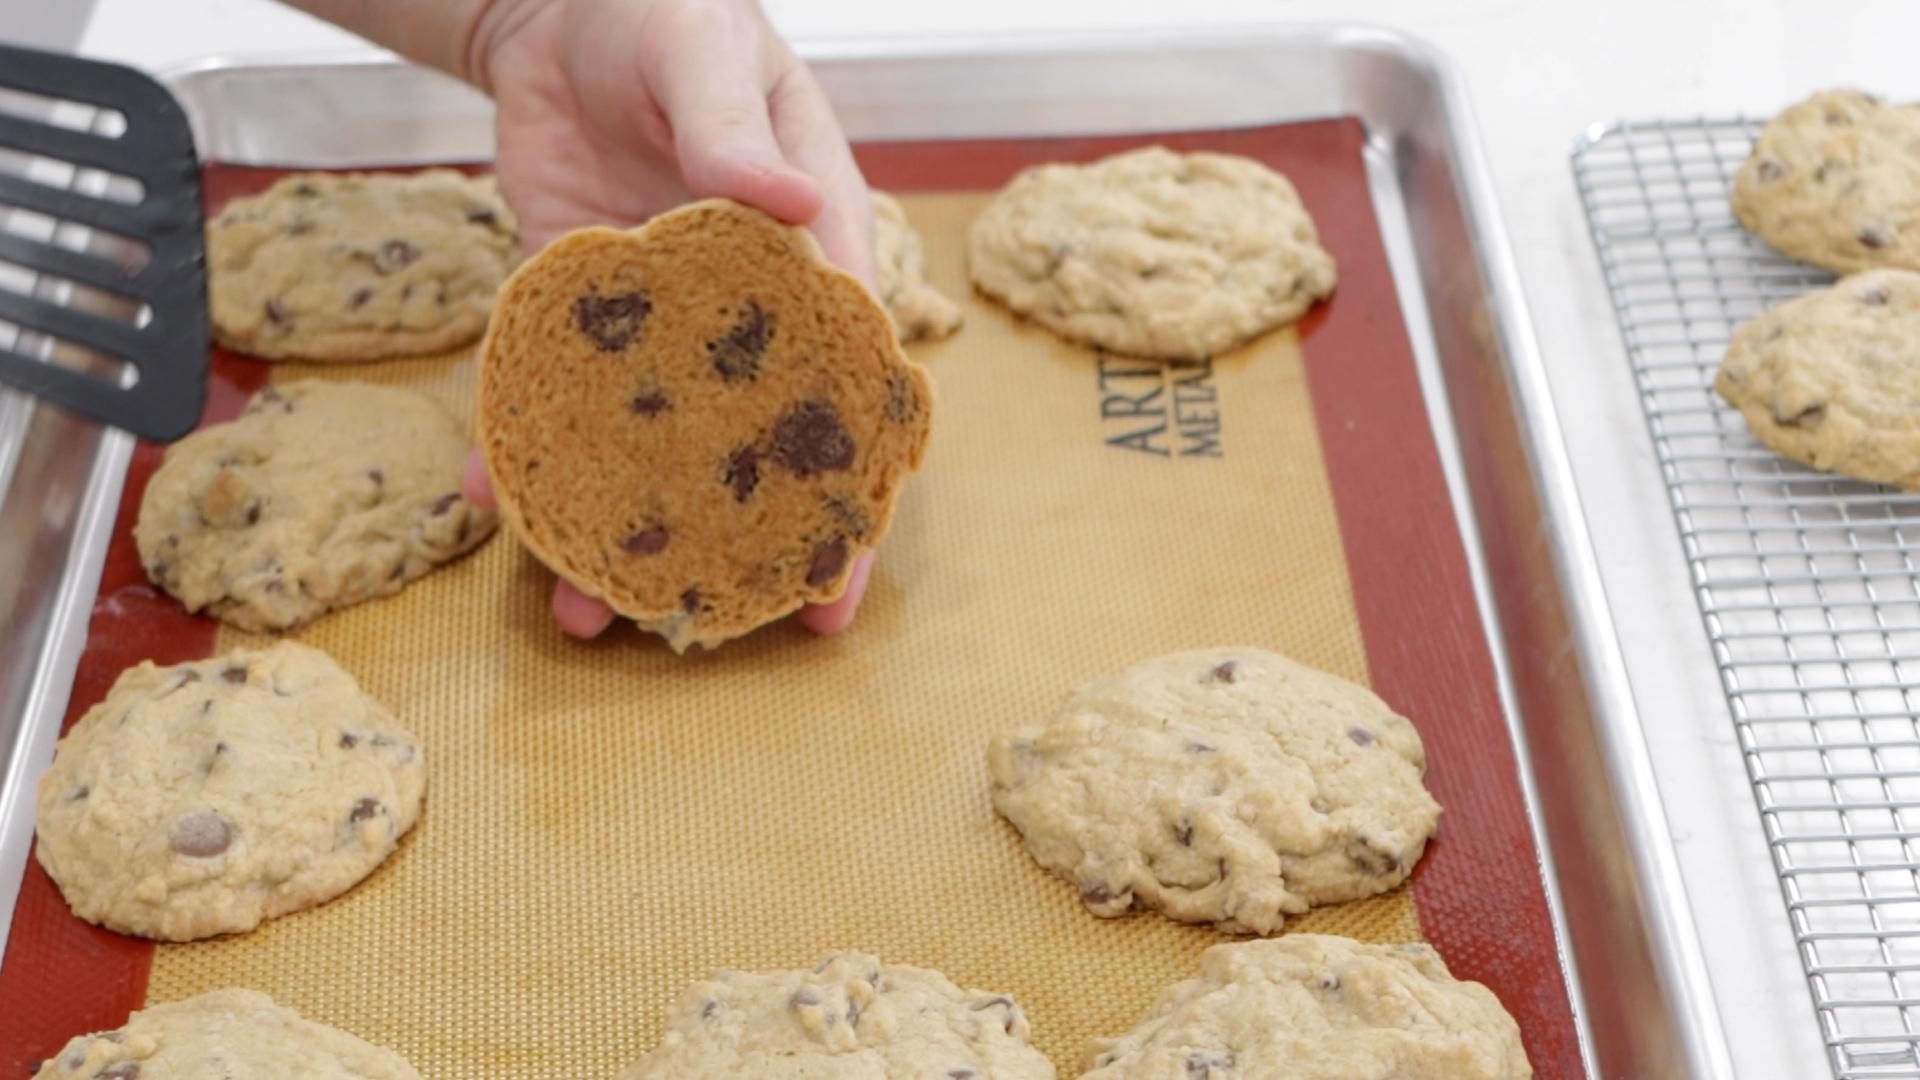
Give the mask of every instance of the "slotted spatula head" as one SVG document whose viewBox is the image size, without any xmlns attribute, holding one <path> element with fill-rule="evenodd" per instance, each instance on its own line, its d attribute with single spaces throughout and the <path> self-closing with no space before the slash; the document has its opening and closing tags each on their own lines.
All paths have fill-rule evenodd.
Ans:
<svg viewBox="0 0 1920 1080">
<path fill-rule="evenodd" d="M 170 441 L 193 429 L 205 398 L 208 354 L 204 231 L 199 167 L 187 118 L 167 90 L 148 76 L 121 66 L 0 45 L 0 272 L 0 380 L 58 404 L 153 440 Z"/>
</svg>

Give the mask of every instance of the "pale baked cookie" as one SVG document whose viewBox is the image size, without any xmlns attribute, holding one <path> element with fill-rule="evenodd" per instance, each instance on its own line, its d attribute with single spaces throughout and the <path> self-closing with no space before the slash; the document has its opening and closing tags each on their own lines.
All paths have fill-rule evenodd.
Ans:
<svg viewBox="0 0 1920 1080">
<path fill-rule="evenodd" d="M 150 1006 L 133 1014 L 120 1029 L 77 1037 L 39 1067 L 35 1080 L 235 1080 L 272 1077 L 281 1080 L 419 1080 L 419 1073 L 398 1054 L 331 1027 L 308 1020 L 253 990 L 223 988 L 182 1001 Z"/>
<path fill-rule="evenodd" d="M 348 890 L 384 861 L 419 815 L 426 778 L 420 747 L 387 710 L 323 652 L 284 640 L 264 650 L 238 650 L 223 657 L 162 668 L 147 661 L 122 673 L 104 700 L 86 713 L 58 745 L 55 762 L 39 783 L 36 855 L 78 916 L 123 933 L 176 942 L 250 930 L 265 919 L 320 904 Z"/>
<path fill-rule="evenodd" d="M 236 420 L 204 428 L 170 447 L 144 492 L 134 536 L 149 577 L 195 612 L 204 610 L 246 630 L 271 631 L 290 629 L 333 609 L 390 593 L 484 542 L 496 525 L 495 515 L 464 500 L 459 488 L 469 446 L 459 424 L 440 405 L 412 391 L 364 384 L 305 381 L 261 391 Z"/>
<path fill-rule="evenodd" d="M 810 234 L 734 203 L 711 199 L 664 214 L 630 233 L 597 227 L 562 236 L 517 271 L 504 288 L 482 351 L 478 431 L 502 514 L 523 544 L 562 577 L 680 649 L 719 644 L 811 603 L 840 597 L 859 554 L 877 545 L 888 529 L 900 484 L 922 459 L 930 432 L 931 390 L 923 369 L 905 358 L 886 313 L 860 282 L 829 264 Z"/>
<path fill-rule="evenodd" d="M 1407 878 L 1437 826 L 1440 808 L 1423 786 L 1424 750 L 1415 727 L 1364 688 L 1258 648 L 1224 648 L 1157 657 L 1083 685 L 1048 725 L 1001 736 L 990 746 L 989 761 L 995 807 L 1019 829 L 1036 861 L 1074 882 L 1094 915 L 1119 916 L 1138 904 L 1180 921 L 1216 923 L 1223 930 L 1267 934 L 1310 906 L 1362 898 L 1389 890 Z"/>
<path fill-rule="evenodd" d="M 1097 1040 L 1087 1055 L 1082 1080 L 1142 1080 L 1178 1077 L 1196 1080 L 1233 1080 L 1243 1077 L 1284 1077 L 1288 1080 L 1528 1080 L 1533 1074 L 1516 1024 L 1492 992 L 1479 983 L 1454 980 L 1436 951 L 1425 944 L 1371 945 L 1336 936 L 1293 934 L 1277 939 L 1214 946 L 1203 954 L 1199 976 L 1165 990 L 1138 1028 L 1120 1037 Z"/>
<path fill-rule="evenodd" d="M 441 352 L 476 340 L 484 329 L 495 292 L 517 259 L 517 224 L 491 177 L 471 177 L 439 168 L 412 174 L 299 174 L 283 178 L 261 194 L 234 199 L 208 226 L 209 305 L 215 337 L 222 345 L 260 358 L 352 361 Z"/>
<path fill-rule="evenodd" d="M 1053 1065 L 1027 1042 L 1030 1026 L 1017 1004 L 1005 994 L 960 989 L 938 971 L 887 964 L 865 953 L 841 953 L 829 957 L 810 971 L 750 973 L 723 971 L 686 989 L 676 1006 L 661 1044 L 621 1074 L 621 1080 L 741 1077 L 829 1080 L 840 1077 L 891 1080 L 950 1078 L 957 1080 L 1022 1080 L 1054 1077 Z"/>
<path fill-rule="evenodd" d="M 888 194 L 874 190 L 872 194 L 876 255 L 876 287 L 904 342 L 948 336 L 958 329 L 963 318 L 960 307 L 926 281 L 926 262 L 923 241 L 912 226 L 899 200 Z"/>
<path fill-rule="evenodd" d="M 1920 269 L 1920 105 L 1890 105 L 1864 92 L 1842 90 L 1823 92 L 1783 112 L 1764 128 L 1735 179 L 1731 205 L 1742 224 L 1772 246 L 1793 257 L 1843 273 L 1884 266 Z"/>
<path fill-rule="evenodd" d="M 1198 360 L 1231 349 L 1266 331 L 1295 321 L 1335 288 L 1335 264 L 1289 180 L 1251 158 L 1213 153 L 1178 153 L 1153 145 L 1084 165 L 1054 164 L 1027 169 L 1015 177 L 974 223 L 969 234 L 969 272 L 978 289 L 1070 340 L 1141 357 Z"/>
<path fill-rule="evenodd" d="M 1852 275 L 1829 288 L 1783 303 L 1746 324 L 1733 338 L 1714 383 L 1718 393 L 1742 412 L 1756 437 L 1776 452 L 1814 467 L 1874 482 L 1920 491 L 1920 319 L 1920 273 L 1889 268 Z"/>
</svg>

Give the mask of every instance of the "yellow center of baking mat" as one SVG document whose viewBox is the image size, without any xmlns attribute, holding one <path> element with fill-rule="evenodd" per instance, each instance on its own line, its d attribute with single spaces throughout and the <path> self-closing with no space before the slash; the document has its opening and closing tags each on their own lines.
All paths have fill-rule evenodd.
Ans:
<svg viewBox="0 0 1920 1080">
<path fill-rule="evenodd" d="M 427 1077 L 604 1077 L 653 1046 L 682 987 L 716 968 L 794 968 L 850 947 L 943 971 L 963 986 L 1013 993 L 1031 1017 L 1035 1042 L 1071 1077 L 1090 1038 L 1131 1028 L 1162 988 L 1195 973 L 1199 951 L 1228 937 L 1145 913 L 1104 921 L 1086 913 L 1072 885 L 1039 869 L 990 805 L 983 751 L 992 733 L 1042 721 L 1079 681 L 1160 652 L 1220 644 L 1264 645 L 1357 681 L 1368 671 L 1300 355 L 1292 332 L 1275 333 L 1203 370 L 1112 359 L 1101 361 L 969 294 L 962 263 L 964 229 L 984 200 L 969 194 L 905 199 L 928 244 L 933 282 L 966 305 L 966 324 L 952 340 L 912 348 L 936 381 L 935 437 L 925 470 L 909 482 L 858 621 L 845 637 L 820 640 L 790 622 L 684 660 L 627 626 L 585 645 L 562 637 L 548 613 L 552 577 L 505 535 L 393 597 L 326 616 L 296 636 L 332 654 L 424 741 L 431 773 L 424 819 L 389 863 L 344 898 L 231 939 L 157 948 L 148 1000 L 167 1001 L 229 984 L 259 988 L 301 1012 L 403 1052 Z M 273 379 L 358 379 L 415 386 L 470 414 L 473 367 L 463 357 L 347 366 L 280 364 Z M 1405 892 L 1313 912 L 1289 927 L 1394 942 L 1419 939 L 1413 900 Z M 223 628 L 222 650 L 249 640 Z"/>
</svg>

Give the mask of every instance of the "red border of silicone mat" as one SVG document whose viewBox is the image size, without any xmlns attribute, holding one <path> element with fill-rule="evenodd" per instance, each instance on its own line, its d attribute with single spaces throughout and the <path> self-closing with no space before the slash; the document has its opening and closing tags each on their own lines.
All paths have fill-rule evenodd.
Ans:
<svg viewBox="0 0 1920 1080">
<path fill-rule="evenodd" d="M 858 149 L 861 164 L 874 185 L 901 191 L 992 190 L 1028 164 L 1091 159 L 1146 143 L 1244 154 L 1269 163 L 1292 178 L 1341 268 L 1338 292 L 1303 321 L 1301 335 L 1323 454 L 1330 475 L 1374 689 L 1417 722 L 1430 751 L 1429 784 L 1447 811 L 1447 825 L 1416 871 L 1414 895 L 1425 933 L 1458 976 L 1489 984 L 1520 1023 L 1536 1074 L 1549 1078 L 1582 1076 L 1578 1044 L 1517 772 L 1467 567 L 1367 184 L 1362 124 L 1343 119 L 1252 129 L 1175 135 L 866 144 Z M 36 861 L 30 863 L 0 975 L 0 1075 L 22 1075 L 76 1033 L 116 1027 L 143 1002 L 153 946 L 88 926 L 72 916 Z M 144 443 L 135 453 L 66 723 L 102 697 L 120 669 L 148 656 L 166 664 L 210 653 L 216 624 L 186 614 L 147 585 L 129 534 L 138 498 L 160 454 Z M 267 366 L 217 350 L 206 422 L 227 418 L 266 380 Z M 214 167 L 205 176 L 209 208 L 270 183 L 279 171 Z"/>
</svg>

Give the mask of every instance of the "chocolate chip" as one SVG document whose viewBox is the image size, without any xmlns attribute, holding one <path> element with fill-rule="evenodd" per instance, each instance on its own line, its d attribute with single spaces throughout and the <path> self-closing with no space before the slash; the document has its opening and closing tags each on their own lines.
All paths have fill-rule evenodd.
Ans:
<svg viewBox="0 0 1920 1080">
<path fill-rule="evenodd" d="M 269 298 L 265 303 L 264 308 L 266 316 L 270 322 L 277 324 L 285 324 L 289 318 L 289 313 L 284 303 L 279 298 Z"/>
<path fill-rule="evenodd" d="M 429 515 L 434 516 L 441 516 L 448 512 L 460 497 L 458 492 L 451 492 L 438 497 L 429 507 Z"/>
<path fill-rule="evenodd" d="M 231 684 L 241 685 L 246 683 L 248 678 L 248 670 L 243 666 L 230 666 L 222 671 L 222 679 Z"/>
<path fill-rule="evenodd" d="M 466 222 L 491 227 L 498 225 L 498 214 L 490 208 L 470 208 L 465 215 Z"/>
<path fill-rule="evenodd" d="M 1856 299 L 1861 303 L 1868 306 L 1883 306 L 1887 304 L 1890 298 L 1888 293 L 1882 287 L 1875 285 L 1863 289 L 1856 294 Z"/>
<path fill-rule="evenodd" d="M 805 400 L 796 405 L 776 421 L 772 436 L 772 456 L 776 462 L 800 476 L 846 469 L 853 463 L 856 444 L 831 403 L 818 400 Z"/>
<path fill-rule="evenodd" d="M 1810 428 L 1819 426 L 1824 419 L 1825 404 L 1814 404 L 1791 416 L 1781 417 L 1776 412 L 1776 420 L 1785 425 Z"/>
<path fill-rule="evenodd" d="M 1356 745 L 1364 747 L 1372 744 L 1375 740 L 1374 734 L 1365 727 L 1356 726 L 1349 729 L 1348 736 Z"/>
<path fill-rule="evenodd" d="M 1191 847 L 1194 831 L 1192 824 L 1187 821 L 1181 821 L 1174 826 L 1174 835 L 1178 843 L 1184 846 Z"/>
<path fill-rule="evenodd" d="M 1116 893 L 1101 884 L 1089 887 L 1083 886 L 1081 892 L 1082 901 L 1090 909 L 1097 913 L 1116 915 L 1128 909 L 1132 904 L 1132 893 L 1130 889 Z"/>
<path fill-rule="evenodd" d="M 1787 169 L 1784 164 L 1774 159 L 1764 159 L 1759 162 L 1756 171 L 1760 179 L 1764 181 L 1771 181 L 1786 175 Z"/>
<path fill-rule="evenodd" d="M 287 230 L 287 235 L 292 236 L 299 236 L 311 233 L 314 227 L 312 222 L 305 220 L 297 220 L 290 225 Z"/>
<path fill-rule="evenodd" d="M 1004 995 L 996 995 L 972 1006 L 972 1011 L 981 1011 L 988 1008 L 1001 1007 L 1007 1009 L 1007 1014 L 1003 1021 L 1004 1030 L 1010 1035 L 1014 1030 L 1017 1013 L 1015 1003 L 1011 998 Z"/>
<path fill-rule="evenodd" d="M 94 1074 L 94 1080 L 137 1080 L 141 1072 L 141 1065 L 136 1062 L 124 1062 Z"/>
<path fill-rule="evenodd" d="M 890 379 L 887 412 L 889 419 L 897 423 L 905 423 L 913 414 L 915 394 L 910 380 L 905 374 L 896 374 Z"/>
<path fill-rule="evenodd" d="M 231 825 L 225 817 L 213 811 L 200 811 L 188 815 L 178 820 L 170 829 L 170 843 L 175 852 L 184 856 L 196 858 L 209 858 L 225 853 L 232 844 L 233 834 Z"/>
<path fill-rule="evenodd" d="M 868 533 L 869 525 L 866 518 L 848 502 L 842 498 L 830 496 L 825 499 L 826 508 L 853 537 L 862 538 Z"/>
<path fill-rule="evenodd" d="M 670 403 L 666 396 L 656 391 L 637 396 L 631 402 L 632 411 L 637 414 L 650 417 L 654 416 L 668 408 Z"/>
<path fill-rule="evenodd" d="M 70 803 L 84 800 L 88 798 L 90 794 L 90 786 L 82 785 L 69 793 L 66 797 L 66 801 Z"/>
<path fill-rule="evenodd" d="M 369 287 L 364 287 L 355 288 L 349 297 L 349 307 L 355 309 L 363 306 L 373 297 L 373 290 Z"/>
<path fill-rule="evenodd" d="M 1217 747 L 1212 744 L 1197 740 L 1188 740 L 1185 745 L 1186 752 L 1198 754 L 1217 752 Z"/>
<path fill-rule="evenodd" d="M 789 1009 L 797 1010 L 803 1007 L 818 1005 L 820 999 L 809 990 L 801 989 L 793 994 L 789 1002 Z"/>
<path fill-rule="evenodd" d="M 258 499 L 249 504 L 246 513 L 246 524 L 249 526 L 255 525 L 259 522 L 262 511 L 262 504 Z"/>
<path fill-rule="evenodd" d="M 637 339 L 651 310 L 651 302 L 641 291 L 604 296 L 592 292 L 575 300 L 574 316 L 578 328 L 594 342 L 599 350 L 606 352 L 620 351 Z"/>
<path fill-rule="evenodd" d="M 342 733 L 339 739 L 338 746 L 343 749 L 354 749 L 359 743 L 358 737 L 350 733 Z"/>
<path fill-rule="evenodd" d="M 1208 1053 L 1196 1051 L 1189 1053 L 1185 1063 L 1186 1075 L 1193 1080 L 1203 1080 L 1212 1076 L 1217 1072 L 1224 1074 L 1232 1069 L 1235 1059 L 1231 1054 L 1217 1053 Z"/>
<path fill-rule="evenodd" d="M 1332 972 L 1324 972 L 1314 978 L 1311 983 L 1313 989 L 1323 992 L 1333 992 L 1341 989 L 1342 984 L 1338 975 Z"/>
<path fill-rule="evenodd" d="M 1828 110 L 1823 117 L 1825 123 L 1830 126 L 1843 126 L 1851 123 L 1850 118 L 1843 113 L 1836 110 Z"/>
<path fill-rule="evenodd" d="M 831 539 L 817 544 L 813 553 L 806 578 L 806 584 L 810 587 L 818 588 L 834 580 L 845 566 L 848 555 L 846 543 L 843 537 L 836 536 Z"/>
<path fill-rule="evenodd" d="M 697 613 L 700 608 L 702 600 L 700 594 L 696 588 L 690 587 L 684 590 L 679 599 L 682 611 L 689 615 Z"/>
<path fill-rule="evenodd" d="M 739 319 L 722 339 L 708 343 L 709 355 L 716 370 L 726 381 L 754 378 L 774 335 L 774 321 L 756 302 L 748 300 Z"/>
<path fill-rule="evenodd" d="M 420 250 L 404 240 L 394 239 L 382 244 L 377 250 L 372 260 L 374 268 L 379 274 L 389 274 L 403 268 L 417 260 L 421 254 Z"/>
<path fill-rule="evenodd" d="M 264 591 L 270 594 L 279 595 L 284 594 L 285 590 L 285 584 L 283 580 L 276 578 L 270 580 L 262 587 Z"/>
<path fill-rule="evenodd" d="M 975 1069 L 964 1067 L 950 1069 L 947 1073 L 948 1080 L 975 1080 L 977 1073 Z"/>
<path fill-rule="evenodd" d="M 363 797 L 356 802 L 352 808 L 347 819 L 349 824 L 356 824 L 373 818 L 385 812 L 385 807 L 379 800 L 369 797 Z"/>
<path fill-rule="evenodd" d="M 759 481 L 759 451 L 752 445 L 735 450 L 729 459 L 724 480 L 732 490 L 737 502 L 745 502 L 753 493 Z"/>
<path fill-rule="evenodd" d="M 654 555 L 665 549 L 670 539 L 670 532 L 665 526 L 654 525 L 632 534 L 622 544 L 623 549 L 630 554 L 645 555 Z"/>
<path fill-rule="evenodd" d="M 720 1001 L 716 998 L 708 998 L 703 1005 L 699 1017 L 704 1021 L 710 1021 L 719 1013 L 722 1007 Z"/>
<path fill-rule="evenodd" d="M 1891 243 L 1892 237 L 1885 230 L 1871 226 L 1862 228 L 1857 234 L 1857 239 L 1861 244 L 1870 249 L 1880 249 Z"/>
<path fill-rule="evenodd" d="M 1213 681 L 1222 683 L 1231 684 L 1236 681 L 1239 664 L 1236 660 L 1228 660 L 1214 667 L 1210 674 Z"/>
<path fill-rule="evenodd" d="M 1398 872 L 1401 867 L 1399 858 L 1394 854 L 1376 847 L 1366 837 L 1355 837 L 1347 844 L 1346 853 L 1355 866 L 1367 873 L 1378 876 Z"/>
<path fill-rule="evenodd" d="M 1327 814 L 1331 812 L 1331 806 L 1325 799 L 1315 795 L 1310 801 L 1310 808 L 1320 814 Z"/>
</svg>

